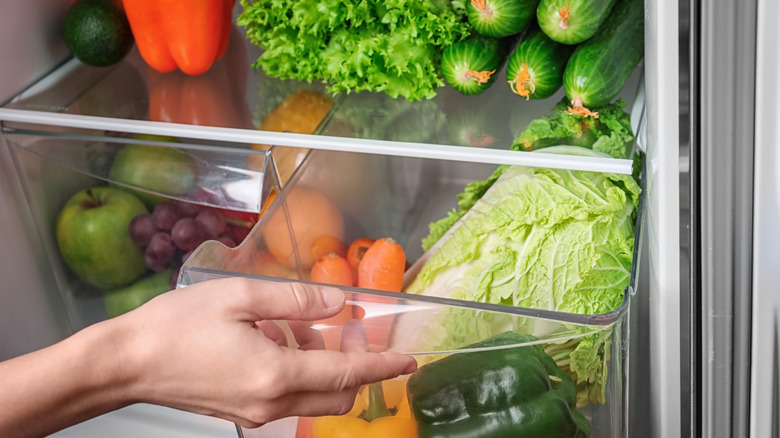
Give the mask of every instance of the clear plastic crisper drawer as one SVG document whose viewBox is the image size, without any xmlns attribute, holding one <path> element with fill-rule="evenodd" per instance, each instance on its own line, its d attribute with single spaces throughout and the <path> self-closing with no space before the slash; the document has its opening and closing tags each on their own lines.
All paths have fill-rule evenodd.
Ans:
<svg viewBox="0 0 780 438">
<path fill-rule="evenodd" d="M 237 246 L 251 230 L 265 201 L 279 186 L 269 152 L 184 143 L 178 139 L 142 135 L 133 137 L 110 132 L 51 132 L 5 128 L 3 134 L 27 202 L 19 207 L 29 209 L 33 220 L 32 229 L 37 232 L 59 290 L 47 291 L 57 312 L 61 312 L 73 331 L 133 309 L 152 297 L 173 287 L 185 251 L 179 248 L 165 266 L 153 268 L 145 261 L 145 247 L 128 249 L 121 238 L 105 243 L 106 233 L 96 232 L 87 237 L 87 230 L 110 230 L 112 236 L 129 235 L 131 220 L 141 214 L 152 214 L 158 206 L 164 203 L 216 211 L 226 219 L 225 233 Z M 80 207 L 74 207 L 75 196 L 91 192 L 96 198 L 79 201 Z M 111 202 L 99 193 L 124 193 L 123 197 Z M 77 243 L 64 246 L 59 239 Z"/>
<path fill-rule="evenodd" d="M 265 282 L 310 281 L 309 272 L 314 261 L 313 242 L 321 235 L 337 236 L 346 245 L 361 238 L 379 239 L 390 236 L 404 248 L 408 264 L 405 282 L 407 286 L 428 256 L 419 243 L 429 232 L 428 225 L 457 207 L 458 197 L 468 183 L 488 178 L 496 169 L 496 165 L 318 150 L 312 150 L 240 247 L 231 250 L 213 241 L 201 245 L 183 265 L 179 278 L 180 287 L 212 279 L 227 277 L 245 277 Z M 639 252 L 634 250 L 629 283 L 613 309 L 596 315 L 589 315 L 456 299 L 446 296 L 390 292 L 346 286 L 347 308 L 338 317 L 312 322 L 308 327 L 320 334 L 322 348 L 339 350 L 347 321 L 358 321 L 366 331 L 369 349 L 373 351 L 394 351 L 415 355 L 422 369 L 436 362 L 467 353 L 476 360 L 482 352 L 498 349 L 516 349 L 524 351 L 540 346 L 577 384 L 576 410 L 586 416 L 591 428 L 590 435 L 597 437 L 624 437 L 626 424 L 628 327 L 624 322 L 629 311 L 635 283 Z M 238 429 L 246 437 L 295 437 L 296 433 L 311 432 L 312 424 L 326 419 L 285 418 L 255 429 Z M 406 378 L 386 382 L 385 393 L 402 393 L 393 401 L 386 397 L 391 412 L 406 412 L 407 395 Z M 507 332 L 521 334 L 521 340 L 488 347 L 484 341 Z M 591 376 L 577 375 L 570 365 L 584 360 L 591 361 Z M 639 245 L 642 205 L 640 195 L 633 244 Z M 360 415 L 362 401 L 369 397 L 362 391 L 351 415 Z M 287 344 L 298 345 L 291 333 Z M 287 321 L 276 321 L 285 330 Z M 600 180 L 602 175 L 594 174 L 594 181 Z"/>
</svg>

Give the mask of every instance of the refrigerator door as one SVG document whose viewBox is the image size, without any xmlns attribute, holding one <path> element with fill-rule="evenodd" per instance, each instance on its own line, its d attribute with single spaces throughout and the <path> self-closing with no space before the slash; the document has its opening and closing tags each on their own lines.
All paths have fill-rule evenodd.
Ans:
<svg viewBox="0 0 780 438">
<path fill-rule="evenodd" d="M 691 386 L 695 392 L 691 406 L 692 428 L 692 436 L 719 437 L 749 436 L 749 415 L 758 407 L 750 404 L 751 355 L 751 327 L 756 296 L 751 294 L 753 255 L 753 205 L 761 207 L 754 188 L 754 153 L 761 145 L 755 142 L 756 102 L 767 91 L 757 86 L 756 31 L 758 1 L 693 1 L 692 13 L 693 41 L 692 64 L 697 70 L 691 80 L 692 135 L 690 167 L 692 219 L 692 263 L 689 316 L 691 321 Z M 769 109 L 767 115 L 776 114 L 775 110 Z"/>
<path fill-rule="evenodd" d="M 780 226 L 780 150 L 780 129 L 776 107 L 780 94 L 776 73 L 780 67 L 780 47 L 775 24 L 771 18 L 780 15 L 780 4 L 773 1 L 759 1 L 757 14 L 756 89 L 762 91 L 756 94 L 755 153 L 753 212 L 753 260 L 752 311 L 750 365 L 750 437 L 780 437 L 780 332 L 780 294 L 777 289 L 780 282 Z"/>
</svg>

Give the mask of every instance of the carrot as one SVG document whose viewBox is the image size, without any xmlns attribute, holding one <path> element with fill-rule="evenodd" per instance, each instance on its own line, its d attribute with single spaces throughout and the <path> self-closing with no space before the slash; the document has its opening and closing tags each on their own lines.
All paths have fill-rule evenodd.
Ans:
<svg viewBox="0 0 780 438">
<path fill-rule="evenodd" d="M 319 257 L 311 268 L 310 277 L 311 281 L 340 286 L 354 286 L 355 284 L 351 267 L 346 259 L 332 252 L 329 254 Z"/>
<path fill-rule="evenodd" d="M 322 235 L 315 238 L 312 242 L 310 249 L 311 260 L 317 260 L 321 257 L 331 253 L 334 253 L 341 257 L 346 259 L 347 255 L 347 245 L 342 240 L 335 236 L 331 235 Z"/>
<path fill-rule="evenodd" d="M 346 259 L 334 253 L 330 253 L 317 259 L 310 271 L 310 280 L 316 282 L 325 283 L 337 286 L 354 286 L 354 282 L 352 270 Z M 325 348 L 329 350 L 339 350 L 341 342 L 341 333 L 343 325 L 348 321 L 354 318 L 355 312 L 352 305 L 346 305 L 344 309 L 336 315 L 326 319 L 316 321 L 314 323 L 322 326 L 319 330 L 325 343 Z"/>
<path fill-rule="evenodd" d="M 363 256 L 358 266 L 357 287 L 395 292 L 401 292 L 406 263 L 405 253 L 401 245 L 391 238 L 377 239 L 368 249 Z"/>
<path fill-rule="evenodd" d="M 297 422 L 295 438 L 313 438 L 313 425 L 314 417 L 299 417 Z"/>
<path fill-rule="evenodd" d="M 357 271 L 360 261 L 365 253 L 368 249 L 374 242 L 374 240 L 366 237 L 356 239 L 352 242 L 348 248 L 346 257 L 353 269 L 353 272 L 357 278 Z"/>
<path fill-rule="evenodd" d="M 405 253 L 401 245 L 391 238 L 383 238 L 375 241 L 364 254 L 358 266 L 357 287 L 395 292 L 401 292 L 406 262 Z M 383 351 L 389 347 L 392 329 L 395 318 L 394 313 L 379 312 L 373 316 L 368 310 L 372 307 L 368 307 L 366 314 L 362 320 L 365 329 L 370 351 L 377 352 Z M 361 297 L 362 301 L 388 304 L 393 305 L 398 301 L 391 298 L 365 295 Z"/>
</svg>

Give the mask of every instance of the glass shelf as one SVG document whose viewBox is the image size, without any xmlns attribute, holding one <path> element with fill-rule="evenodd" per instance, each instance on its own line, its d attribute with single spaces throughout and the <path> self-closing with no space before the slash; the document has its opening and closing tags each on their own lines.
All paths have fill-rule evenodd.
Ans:
<svg viewBox="0 0 780 438">
<path fill-rule="evenodd" d="M 465 97 L 449 87 L 441 87 L 434 99 L 414 102 L 366 92 L 344 95 L 330 95 L 323 84 L 272 78 L 250 64 L 262 53 L 244 38 L 243 29 L 235 27 L 227 54 L 202 76 L 189 76 L 178 72 L 161 74 L 148 68 L 135 48 L 122 62 L 110 67 L 89 67 L 72 58 L 44 78 L 8 101 L 0 110 L 0 119 L 7 128 L 29 123 L 44 129 L 54 126 L 90 130 L 163 135 L 230 148 L 263 149 L 263 145 L 294 147 L 498 164 L 516 164 L 620 173 L 631 173 L 631 160 L 539 155 L 509 150 L 514 137 L 532 120 L 550 114 L 554 105 L 565 96 L 562 90 L 546 100 L 526 101 L 515 95 L 500 80 L 484 94 Z M 264 124 L 270 114 L 294 96 L 308 93 L 308 104 L 288 109 L 288 120 L 304 119 L 301 127 Z M 627 102 L 627 109 L 643 108 L 641 91 L 642 71 L 641 65 L 630 78 L 619 97 Z M 320 107 L 326 107 L 326 115 L 306 113 Z"/>
</svg>

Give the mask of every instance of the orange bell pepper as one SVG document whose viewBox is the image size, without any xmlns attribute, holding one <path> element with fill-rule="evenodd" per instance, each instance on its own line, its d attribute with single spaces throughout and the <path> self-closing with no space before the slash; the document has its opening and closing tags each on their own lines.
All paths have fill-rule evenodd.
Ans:
<svg viewBox="0 0 780 438">
<path fill-rule="evenodd" d="M 123 0 L 124 8 L 137 46 L 141 55 L 149 66 L 161 72 L 169 72 L 178 68 L 186 74 L 197 75 L 206 72 L 216 60 L 223 55 L 228 44 L 232 19 L 232 12 L 235 0 Z"/>
<path fill-rule="evenodd" d="M 239 30 L 232 27 L 226 54 L 205 73 L 195 76 L 176 71 L 167 73 L 161 73 L 149 67 L 147 72 L 149 88 L 149 119 L 154 121 L 249 129 L 253 128 L 252 116 L 247 101 L 246 92 L 249 69 L 245 43 Z"/>
</svg>

